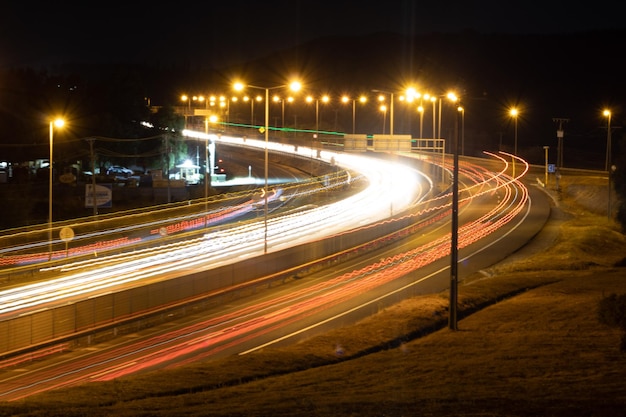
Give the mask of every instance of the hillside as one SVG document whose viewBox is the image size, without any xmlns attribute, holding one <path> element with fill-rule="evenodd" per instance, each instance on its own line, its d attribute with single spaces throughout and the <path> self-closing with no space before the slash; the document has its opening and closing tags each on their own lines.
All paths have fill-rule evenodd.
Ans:
<svg viewBox="0 0 626 417">
<path fill-rule="evenodd" d="M 459 287 L 459 331 L 448 331 L 446 312 L 448 299 L 446 293 L 417 297 L 400 303 L 361 322 L 291 346 L 193 366 L 56 391 L 0 406 L 0 416 L 258 416 L 540 416 L 622 416 L 626 407 L 626 353 L 619 348 L 622 331 L 600 324 L 597 315 L 598 301 L 611 293 L 626 294 L 625 236 L 617 231 L 616 224 L 607 222 L 599 180 L 563 179 L 561 195 L 551 191 L 554 203 L 551 217 L 545 229 L 527 246 L 503 262 L 463 280 Z"/>
</svg>

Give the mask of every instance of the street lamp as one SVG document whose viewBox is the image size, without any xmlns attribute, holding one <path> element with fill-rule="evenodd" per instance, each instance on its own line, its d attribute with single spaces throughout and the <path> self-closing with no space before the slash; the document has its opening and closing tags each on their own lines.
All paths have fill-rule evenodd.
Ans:
<svg viewBox="0 0 626 417">
<path fill-rule="evenodd" d="M 419 134 L 419 138 L 422 139 L 423 135 L 423 124 L 424 108 L 422 104 L 420 104 L 417 108 L 418 114 L 419 112 L 420 121 Z"/>
<path fill-rule="evenodd" d="M 216 115 L 212 115 L 205 118 L 205 137 L 206 141 L 205 146 L 205 169 L 204 184 L 205 206 L 205 216 L 208 211 L 208 189 L 210 181 L 211 181 L 212 169 L 213 164 L 210 163 L 209 158 L 209 152 L 210 140 L 208 134 L 208 127 L 209 123 L 217 123 L 219 119 Z M 211 157 L 215 157 L 214 144 L 211 150 Z"/>
<path fill-rule="evenodd" d="M 609 171 L 611 159 L 611 111 L 607 109 L 603 110 L 603 114 L 607 119 L 607 139 L 606 152 L 605 171 Z"/>
<path fill-rule="evenodd" d="M 452 145 L 453 159 L 453 170 L 451 228 L 451 263 L 449 316 L 449 329 L 453 330 L 457 330 L 457 315 L 458 293 L 458 232 L 459 226 L 458 222 L 459 202 L 459 146 L 459 134 L 458 130 L 459 120 L 458 114 L 462 112 L 462 106 L 460 106 L 455 119 L 454 132 L 454 136 Z M 448 96 L 451 100 L 458 101 L 457 97 L 453 95 Z"/>
<path fill-rule="evenodd" d="M 291 102 L 295 101 L 293 97 L 289 96 L 285 99 L 284 99 L 277 95 L 276 95 L 271 99 L 276 103 L 280 102 L 281 104 L 281 128 L 284 133 L 285 125 L 285 101 Z"/>
<path fill-rule="evenodd" d="M 49 201 L 48 224 L 49 256 L 49 260 L 53 259 L 52 258 L 52 234 L 53 212 L 53 143 L 54 129 L 55 127 L 60 128 L 64 126 L 64 120 L 60 118 L 56 118 L 58 119 L 51 120 L 49 124 Z M 94 194 L 94 205 L 95 203 L 95 190 L 93 190 Z M 93 172 L 92 175 L 96 175 Z"/>
<path fill-rule="evenodd" d="M 315 104 L 315 121 L 316 139 L 319 135 L 319 103 L 320 99 L 323 103 L 328 103 L 330 100 L 329 96 L 325 95 L 320 98 L 314 98 L 311 96 L 307 96 L 305 100 L 308 103 L 312 103 L 314 100 Z"/>
<path fill-rule="evenodd" d="M 385 134 L 386 120 L 387 106 L 383 104 L 379 108 L 382 113 L 383 111 L 383 128 L 382 132 L 383 136 Z"/>
<path fill-rule="evenodd" d="M 605 170 L 607 171 L 608 181 L 608 196 L 607 217 L 609 221 L 611 218 L 611 173 L 610 169 L 611 159 L 611 111 L 607 109 L 603 110 L 603 114 L 607 119 L 607 138 L 606 155 Z"/>
<path fill-rule="evenodd" d="M 344 95 L 341 99 L 343 103 L 347 103 L 352 100 L 352 133 L 355 134 L 355 121 L 356 107 L 356 103 L 357 99 L 352 98 L 352 99 Z M 357 100 L 361 103 L 365 103 L 368 99 L 364 96 L 360 96 Z"/>
<path fill-rule="evenodd" d="M 431 95 L 427 93 L 423 96 L 425 100 L 433 102 L 432 103 L 432 117 L 433 121 L 432 125 L 433 127 L 432 134 L 432 138 L 435 139 L 437 138 L 436 127 L 436 107 L 437 97 L 433 95 Z"/>
<path fill-rule="evenodd" d="M 254 125 L 254 102 L 257 101 L 262 101 L 262 96 L 250 97 L 246 95 L 246 96 L 243 97 L 243 101 L 246 102 L 250 101 L 251 107 L 251 118 L 250 116 L 251 123 L 250 123 L 252 128 Z"/>
<path fill-rule="evenodd" d="M 390 96 L 390 105 L 389 109 L 390 113 L 390 135 L 394 135 L 394 93 L 392 92 L 381 90 L 375 90 L 377 89 L 371 91 L 374 92 L 385 94 L 389 94 Z M 379 95 L 378 99 L 382 102 L 386 100 L 385 99 L 384 95 Z M 384 106 L 385 110 L 383 110 L 381 105 L 381 110 L 385 111 L 385 115 L 386 117 L 386 106 Z"/>
<path fill-rule="evenodd" d="M 264 253 L 267 253 L 268 218 L 268 170 L 269 166 L 268 157 L 269 131 L 269 91 L 271 90 L 288 87 L 295 92 L 301 90 L 301 84 L 297 80 L 287 85 L 283 85 L 272 87 L 263 87 L 251 85 L 245 85 L 240 82 L 234 83 L 234 89 L 240 91 L 246 87 L 256 89 L 260 89 L 265 91 L 265 119 L 264 130 L 265 140 L 264 163 L 264 230 Z"/>
<path fill-rule="evenodd" d="M 519 113 L 517 109 L 513 107 L 510 111 L 510 116 L 514 118 L 514 155 L 517 156 L 518 131 L 517 126 L 517 122 Z M 513 177 L 515 177 L 515 158 L 514 156 L 512 163 L 512 169 Z"/>
<path fill-rule="evenodd" d="M 188 109 L 187 111 L 183 111 L 185 122 L 185 128 L 188 128 L 188 115 L 190 112 L 191 104 L 191 100 L 189 96 L 185 94 L 184 93 L 181 97 L 181 101 L 186 102 L 187 104 Z"/>
</svg>

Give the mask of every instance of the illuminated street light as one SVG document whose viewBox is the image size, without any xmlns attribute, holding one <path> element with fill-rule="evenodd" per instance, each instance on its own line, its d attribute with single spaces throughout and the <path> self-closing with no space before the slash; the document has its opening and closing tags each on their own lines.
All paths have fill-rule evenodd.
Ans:
<svg viewBox="0 0 626 417">
<path fill-rule="evenodd" d="M 394 93 L 392 92 L 381 90 L 374 89 L 372 92 L 382 93 L 377 99 L 381 102 L 385 101 L 385 97 L 383 94 L 390 94 L 390 104 L 389 108 L 390 114 L 390 135 L 394 135 Z M 381 106 L 381 111 L 384 111 L 386 119 L 386 113 L 387 107 L 385 106 L 385 110 L 382 109 L 383 106 Z M 383 130 L 384 132 L 384 127 Z"/>
<path fill-rule="evenodd" d="M 184 94 L 181 97 L 181 101 L 186 102 L 188 110 L 184 112 L 185 128 L 188 128 L 188 116 L 191 112 L 191 99 L 188 95 Z"/>
<path fill-rule="evenodd" d="M 609 221 L 611 218 L 611 187 L 612 189 L 611 180 L 611 118 L 611 111 L 607 109 L 603 110 L 603 114 L 607 119 L 607 138 L 606 155 L 605 170 L 607 171 L 608 181 L 608 196 L 607 217 Z"/>
<path fill-rule="evenodd" d="M 353 98 L 349 98 L 348 96 L 343 96 L 341 99 L 342 102 L 345 103 L 352 101 L 352 133 L 355 134 L 355 123 L 356 107 L 356 103 L 357 99 Z M 361 104 L 367 102 L 367 97 L 363 96 L 359 96 L 358 100 Z"/>
<path fill-rule="evenodd" d="M 449 319 L 449 329 L 453 330 L 457 330 L 458 278 L 458 237 L 459 221 L 458 217 L 459 207 L 459 121 L 459 114 L 463 114 L 463 108 L 460 104 L 457 108 L 457 114 L 455 118 L 454 135 L 452 146 L 453 158 L 453 173 L 452 196 L 451 242 L 451 262 Z M 447 98 L 456 103 L 459 99 L 454 93 L 448 93 Z"/>
<path fill-rule="evenodd" d="M 263 100 L 262 96 L 250 97 L 246 95 L 246 96 L 243 97 L 243 101 L 246 102 L 250 102 L 251 108 L 251 118 L 250 116 L 251 124 L 250 122 L 252 128 L 253 127 L 255 123 L 254 118 L 254 102 L 257 101 L 259 102 Z"/>
<path fill-rule="evenodd" d="M 437 97 L 433 95 L 431 95 L 427 93 L 423 96 L 426 101 L 431 101 L 432 105 L 432 121 L 433 119 L 432 126 L 433 126 L 432 131 L 432 138 L 435 139 L 437 138 L 436 125 L 436 107 Z"/>
<path fill-rule="evenodd" d="M 205 206 L 205 213 L 209 212 L 208 211 L 208 192 L 209 184 L 211 180 L 212 170 L 212 164 L 209 163 L 209 150 L 210 140 L 208 134 L 208 127 L 209 123 L 216 123 L 220 120 L 216 115 L 212 115 L 205 118 L 205 135 L 206 139 L 205 148 L 205 173 L 204 184 Z M 215 153 L 213 144 L 212 155 L 210 156 L 214 157 Z"/>
<path fill-rule="evenodd" d="M 419 138 L 422 139 L 423 135 L 423 124 L 424 108 L 422 104 L 420 104 L 417 108 L 418 114 L 419 112 L 420 121 L 419 134 Z"/>
<path fill-rule="evenodd" d="M 234 84 L 234 89 L 240 91 L 247 87 L 255 89 L 260 89 L 265 91 L 265 119 L 264 130 L 265 140 L 264 163 L 264 178 L 265 176 L 264 187 L 264 253 L 267 253 L 268 217 L 268 178 L 269 160 L 268 155 L 269 133 L 269 91 L 271 90 L 288 87 L 295 92 L 299 91 L 301 88 L 301 84 L 296 81 L 289 84 L 272 87 L 262 87 L 251 85 L 246 85 L 239 82 Z"/>
<path fill-rule="evenodd" d="M 309 103 L 315 102 L 315 120 L 316 140 L 319 136 L 319 104 L 320 100 L 324 103 L 328 103 L 330 100 L 329 96 L 325 95 L 320 98 L 314 98 L 311 96 L 307 96 L 305 100 L 308 104 Z"/>
<path fill-rule="evenodd" d="M 383 128 L 382 132 L 383 136 L 385 134 L 386 120 L 387 106 L 383 104 L 379 108 L 382 113 L 383 111 Z"/>
<path fill-rule="evenodd" d="M 514 155 L 517 156 L 518 133 L 517 127 L 518 123 L 517 122 L 519 113 L 517 109 L 513 107 L 510 111 L 510 116 L 513 117 L 514 121 Z M 514 178 L 515 176 L 515 156 L 512 161 L 512 172 Z"/>
<path fill-rule="evenodd" d="M 52 234 L 53 212 L 53 146 L 54 128 L 60 128 L 64 126 L 64 120 L 60 118 L 56 118 L 58 119 L 51 120 L 49 124 L 49 201 L 48 224 L 49 254 L 49 260 L 53 259 L 52 258 Z M 94 205 L 95 203 L 95 190 L 93 190 L 94 196 Z M 96 175 L 93 172 L 92 175 Z"/>
<path fill-rule="evenodd" d="M 610 166 L 611 152 L 611 111 L 607 109 L 603 110 L 603 114 L 607 119 L 607 139 L 606 152 L 605 171 L 609 171 Z"/>
</svg>

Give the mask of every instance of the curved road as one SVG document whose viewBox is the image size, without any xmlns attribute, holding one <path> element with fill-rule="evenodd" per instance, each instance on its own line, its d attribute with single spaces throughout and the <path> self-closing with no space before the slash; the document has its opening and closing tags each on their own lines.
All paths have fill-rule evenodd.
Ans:
<svg viewBox="0 0 626 417">
<path fill-rule="evenodd" d="M 58 354 L 41 361 L 11 365 L 6 362 L 0 372 L 0 400 L 15 400 L 46 390 L 93 381 L 111 379 L 133 373 L 165 368 L 235 353 L 244 354 L 271 344 L 284 343 L 324 329 L 328 326 L 356 319 L 402 297 L 418 293 L 437 291 L 447 288 L 449 271 L 450 232 L 445 200 L 441 200 L 441 220 L 423 224 L 419 233 L 389 247 L 337 267 L 275 289 L 268 290 L 253 298 L 240 300 L 207 312 L 178 326 L 151 329 L 128 340 L 117 340 L 112 343 Z M 492 264 L 495 256 L 504 257 L 503 244 L 513 242 L 512 251 L 539 230 L 547 218 L 545 201 L 518 181 L 505 175 L 506 165 L 503 161 L 504 168 L 498 174 L 467 163 L 462 170 L 461 208 L 459 220 L 460 275 Z M 488 250 L 498 242 L 498 252 Z"/>
</svg>

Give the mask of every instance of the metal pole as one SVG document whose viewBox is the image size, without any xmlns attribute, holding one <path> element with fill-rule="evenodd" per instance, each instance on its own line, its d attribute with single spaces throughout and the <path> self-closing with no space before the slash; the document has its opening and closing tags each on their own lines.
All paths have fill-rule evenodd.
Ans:
<svg viewBox="0 0 626 417">
<path fill-rule="evenodd" d="M 316 136 L 320 135 L 319 134 L 319 99 L 316 99 L 316 108 L 315 106 L 316 112 Z"/>
<path fill-rule="evenodd" d="M 268 227 L 268 164 L 269 166 L 268 157 L 269 129 L 269 88 L 265 88 L 265 142 L 264 165 L 264 175 L 265 179 L 264 186 L 264 253 L 267 253 L 268 243 L 267 245 Z"/>
<path fill-rule="evenodd" d="M 48 235 L 49 245 L 48 252 L 49 260 L 53 259 L 52 258 L 52 232 L 53 200 L 53 125 L 54 121 L 50 121 L 49 128 L 49 186 L 48 229 Z"/>
<path fill-rule="evenodd" d="M 517 156 L 517 144 L 518 140 L 517 129 L 517 114 L 514 119 L 515 132 L 514 135 L 514 155 Z M 515 172 L 516 164 L 515 162 L 516 158 L 514 157 L 512 162 L 513 162 L 512 170 L 513 178 L 515 178 Z"/>
<path fill-rule="evenodd" d="M 422 139 L 423 135 L 423 122 L 424 110 L 422 106 L 420 106 L 421 111 L 420 109 L 419 111 L 420 115 L 420 123 L 419 138 Z"/>
<path fill-rule="evenodd" d="M 432 127 L 433 125 L 433 134 L 432 138 L 434 139 L 437 138 L 436 131 L 436 100 L 433 100 L 432 103 L 433 110 L 432 114 L 433 122 Z"/>
<path fill-rule="evenodd" d="M 611 114 L 612 113 L 608 112 L 607 139 L 607 150 L 606 167 L 608 178 L 608 199 L 607 214 L 607 218 L 610 222 L 611 218 L 611 191 L 612 186 L 611 181 Z"/>
<path fill-rule="evenodd" d="M 386 121 L 386 115 L 387 113 L 386 108 L 383 112 L 383 130 L 382 134 L 385 135 Z"/>
<path fill-rule="evenodd" d="M 465 111 L 463 106 L 462 111 L 462 120 L 461 139 L 461 155 L 465 156 L 464 147 L 464 141 L 465 143 L 464 136 L 464 119 L 465 119 L 464 115 Z"/>
<path fill-rule="evenodd" d="M 353 101 L 353 107 L 352 118 L 353 130 L 353 134 L 355 134 L 355 104 L 356 100 L 354 98 Z"/>
<path fill-rule="evenodd" d="M 450 271 L 451 271 L 450 282 L 449 329 L 453 330 L 457 330 L 457 315 L 458 269 L 458 215 L 459 197 L 458 193 L 459 183 L 458 174 L 459 176 L 458 137 L 458 113 L 456 117 L 454 140 L 452 148 L 454 164 L 453 171 L 452 205 L 451 234 L 451 264 Z"/>
<path fill-rule="evenodd" d="M 390 93 L 390 135 L 393 136 L 394 132 L 394 94 L 392 93 Z"/>
<path fill-rule="evenodd" d="M 606 152 L 605 171 L 609 171 L 610 166 L 611 152 L 611 113 L 607 111 L 608 124 L 607 125 L 607 139 Z"/>
<path fill-rule="evenodd" d="M 207 116 L 205 119 L 205 133 L 206 137 L 205 148 L 205 174 L 204 183 L 205 205 L 205 217 L 208 212 L 208 184 L 210 180 L 210 175 L 211 175 L 209 167 L 208 152 L 209 139 L 208 136 L 208 123 L 209 121 Z M 205 219 L 205 225 L 209 224 Z"/>
<path fill-rule="evenodd" d="M 441 127 L 442 109 L 442 100 L 443 99 L 439 98 L 439 106 L 438 125 L 438 134 L 437 138 L 440 139 L 441 139 Z"/>
</svg>

